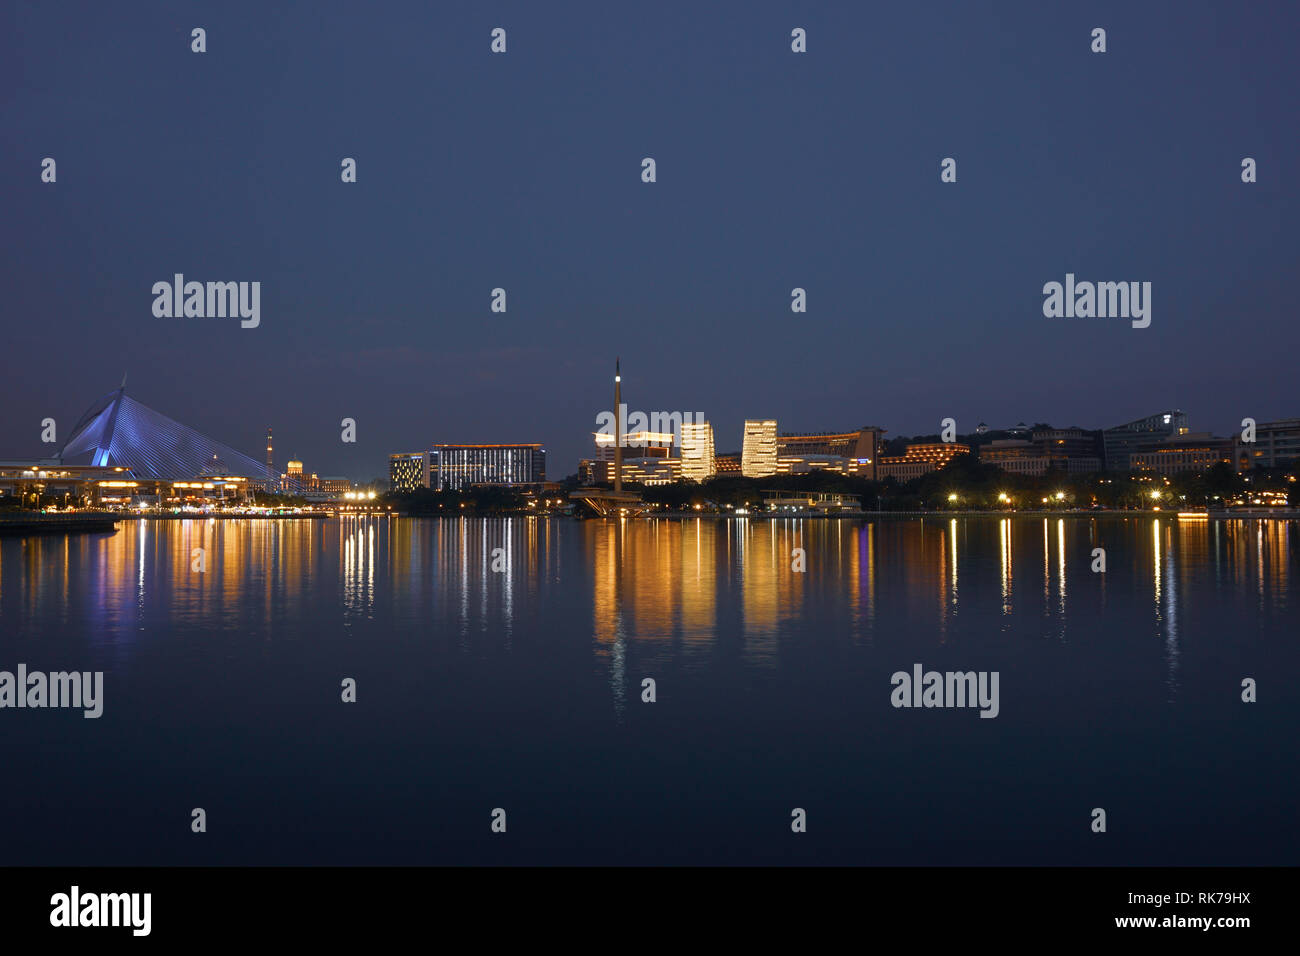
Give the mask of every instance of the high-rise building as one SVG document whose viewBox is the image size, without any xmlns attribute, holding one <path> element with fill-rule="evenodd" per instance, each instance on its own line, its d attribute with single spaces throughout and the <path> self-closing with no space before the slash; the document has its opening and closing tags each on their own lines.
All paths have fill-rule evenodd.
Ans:
<svg viewBox="0 0 1300 956">
<path fill-rule="evenodd" d="M 462 445 L 454 444 L 434 444 L 429 451 L 429 487 L 435 490 L 460 490 L 474 484 L 531 484 L 545 481 L 545 450 L 541 444 L 522 443 L 517 444 Z"/>
<path fill-rule="evenodd" d="M 777 421 L 773 419 L 764 420 L 746 420 L 744 424 L 741 463 L 741 473 L 746 477 L 762 477 L 774 475 L 777 469 Z"/>
<path fill-rule="evenodd" d="M 681 434 L 681 475 L 683 479 L 702 481 L 712 477 L 716 474 L 713 430 L 710 423 L 683 422 Z"/>
<path fill-rule="evenodd" d="M 390 455 L 389 470 L 389 490 L 396 493 L 410 492 L 421 487 L 429 487 L 428 455 L 424 452 L 416 453 L 399 453 Z"/>
</svg>

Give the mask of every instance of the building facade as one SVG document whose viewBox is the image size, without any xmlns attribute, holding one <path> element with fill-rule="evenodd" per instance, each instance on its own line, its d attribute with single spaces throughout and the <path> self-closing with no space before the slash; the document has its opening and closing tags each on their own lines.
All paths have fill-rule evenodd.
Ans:
<svg viewBox="0 0 1300 956">
<path fill-rule="evenodd" d="M 1288 467 L 1300 460 L 1300 418 L 1295 418 L 1255 424 L 1255 442 L 1244 442 L 1239 432 L 1233 440 L 1233 458 L 1238 472 L 1262 468 L 1279 468 Z"/>
<path fill-rule="evenodd" d="M 765 477 L 775 474 L 777 469 L 777 420 L 767 419 L 765 420 L 746 420 L 744 424 L 741 459 L 741 474 L 746 477 Z"/>
<path fill-rule="evenodd" d="M 1130 455 L 1154 450 L 1164 442 L 1189 434 L 1188 418 L 1181 410 L 1169 410 L 1104 430 L 1102 434 L 1104 466 L 1107 471 L 1124 471 L 1130 468 Z"/>
<path fill-rule="evenodd" d="M 389 490 L 395 493 L 406 493 L 422 487 L 429 487 L 428 459 L 426 452 L 400 453 L 390 455 L 389 466 Z"/>
<path fill-rule="evenodd" d="M 1129 470 L 1168 475 L 1192 471 L 1203 471 L 1220 462 L 1232 462 L 1232 442 L 1228 439 L 1215 439 L 1208 435 L 1200 435 L 1169 441 L 1150 449 L 1129 454 Z"/>
<path fill-rule="evenodd" d="M 875 471 L 876 477 L 882 480 L 891 476 L 902 483 L 940 469 L 960 454 L 970 454 L 970 446 L 962 443 L 950 442 L 908 444 L 903 456 L 883 456 L 879 458 Z"/>
<path fill-rule="evenodd" d="M 545 482 L 545 451 L 541 444 L 489 444 L 477 445 L 435 444 L 428 450 L 428 487 L 436 491 L 459 490 L 475 484 L 512 485 L 517 484 L 532 484 Z"/>
<path fill-rule="evenodd" d="M 714 476 L 716 472 L 713 429 L 710 423 L 689 423 L 683 422 L 681 434 L 681 477 L 688 480 L 703 481 Z"/>
</svg>

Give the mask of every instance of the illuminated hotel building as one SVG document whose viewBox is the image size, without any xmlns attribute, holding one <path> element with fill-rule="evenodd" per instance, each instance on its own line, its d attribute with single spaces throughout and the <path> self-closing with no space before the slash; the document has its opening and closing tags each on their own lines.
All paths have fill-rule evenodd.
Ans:
<svg viewBox="0 0 1300 956">
<path fill-rule="evenodd" d="M 681 434 L 681 478 L 689 480 L 702 481 L 714 476 L 716 472 L 713 430 L 709 423 L 691 423 L 683 422 Z"/>
<path fill-rule="evenodd" d="M 941 468 L 959 455 L 970 453 L 970 446 L 960 443 L 940 443 L 909 444 L 903 456 L 883 456 L 878 459 L 876 470 L 876 478 L 883 479 L 891 476 L 900 481 L 907 481 L 937 470 Z"/>
<path fill-rule="evenodd" d="M 741 473 L 746 477 L 763 477 L 775 474 L 777 470 L 777 420 L 746 420 L 744 424 L 741 463 Z"/>
<path fill-rule="evenodd" d="M 400 493 L 413 491 L 417 488 L 429 486 L 428 457 L 426 453 L 401 453 L 390 455 L 389 468 L 389 483 L 390 491 Z"/>
<path fill-rule="evenodd" d="M 545 451 L 541 444 L 502 444 L 480 445 L 434 444 L 428 452 L 429 472 L 429 487 L 435 490 L 460 490 L 474 484 L 497 484 L 504 485 L 540 483 L 545 481 Z"/>
</svg>

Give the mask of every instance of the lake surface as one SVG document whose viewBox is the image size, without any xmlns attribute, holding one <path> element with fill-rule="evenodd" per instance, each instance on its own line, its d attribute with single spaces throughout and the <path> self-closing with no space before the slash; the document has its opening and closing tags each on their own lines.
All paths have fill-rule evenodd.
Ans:
<svg viewBox="0 0 1300 956">
<path fill-rule="evenodd" d="M 104 671 L 103 717 L 85 720 L 79 710 L 0 709 L 1 864 L 266 864 L 693 863 L 1233 865 L 1297 863 L 1300 522 L 1119 518 L 581 522 L 539 519 L 412 519 L 348 517 L 319 521 L 123 521 L 117 534 L 0 540 L 0 669 Z M 894 708 L 891 674 L 923 669 L 999 673 L 999 715 L 989 720 L 971 708 Z M 207 811 L 207 833 L 190 832 L 194 807 Z M 807 811 L 807 833 L 791 833 L 793 808 Z M 1242 702 L 1242 679 L 1257 680 L 1258 702 Z M 1093 808 L 1107 811 L 1106 833 L 1091 832 Z M 506 810 L 506 833 L 490 832 L 493 809 Z M 341 702 L 343 679 L 356 679 L 357 702 Z M 656 702 L 642 702 L 642 679 L 655 679 Z M 1091 571 L 1095 547 L 1106 549 L 1106 572 Z M 206 571 L 192 571 L 194 548 L 205 548 Z M 792 571 L 794 548 L 805 550 L 807 571 Z"/>
</svg>

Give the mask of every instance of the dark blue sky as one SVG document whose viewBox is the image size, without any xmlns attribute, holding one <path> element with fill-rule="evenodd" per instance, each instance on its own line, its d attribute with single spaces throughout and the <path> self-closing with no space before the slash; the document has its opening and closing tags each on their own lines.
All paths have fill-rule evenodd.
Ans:
<svg viewBox="0 0 1300 956">
<path fill-rule="evenodd" d="M 1293 3 L 654 3 L 314 3 L 6 4 L 0 18 L 0 233 L 3 237 L 0 457 L 41 454 L 40 419 L 52 416 L 64 429 L 129 371 L 128 391 L 144 403 L 260 458 L 265 425 L 275 426 L 278 465 L 293 453 L 319 474 L 383 475 L 388 453 L 445 441 L 545 441 L 553 478 L 572 472 L 609 397 L 613 355 L 622 354 L 629 407 L 706 412 L 721 451 L 739 448 L 742 418 L 776 416 L 783 430 L 847 429 L 872 422 L 894 435 L 933 432 L 947 415 L 965 432 L 979 422 L 1106 426 L 1176 405 L 1200 428 L 1226 434 L 1242 418 L 1295 417 L 1297 213 L 1297 6 Z M 1153 324 L 1141 331 L 1118 319 L 1044 319 L 1041 287 L 1070 271 L 1081 279 L 1153 282 Z M 190 279 L 262 282 L 261 328 L 244 330 L 235 319 L 154 319 L 151 286 L 178 271 Z M 792 287 L 808 289 L 808 314 L 789 311 Z M 342 417 L 358 420 L 358 444 L 339 442 Z M 1240 183 L 1242 157 L 1258 160 L 1259 183 Z M 342 157 L 358 159 L 358 183 L 340 183 Z M 1090 53 L 1090 30 L 1106 27 L 1109 52 Z M 491 289 L 507 288 L 509 312 L 489 312 Z M 944 156 L 958 159 L 958 183 L 939 182 Z M 491 55 L 489 32 L 508 30 L 508 53 Z M 208 53 L 190 53 L 192 27 L 207 29 Z M 809 53 L 791 53 L 789 32 L 807 29 Z M 643 156 L 657 159 L 658 183 L 639 181 Z M 40 183 L 40 161 L 56 158 L 58 183 Z"/>
</svg>

